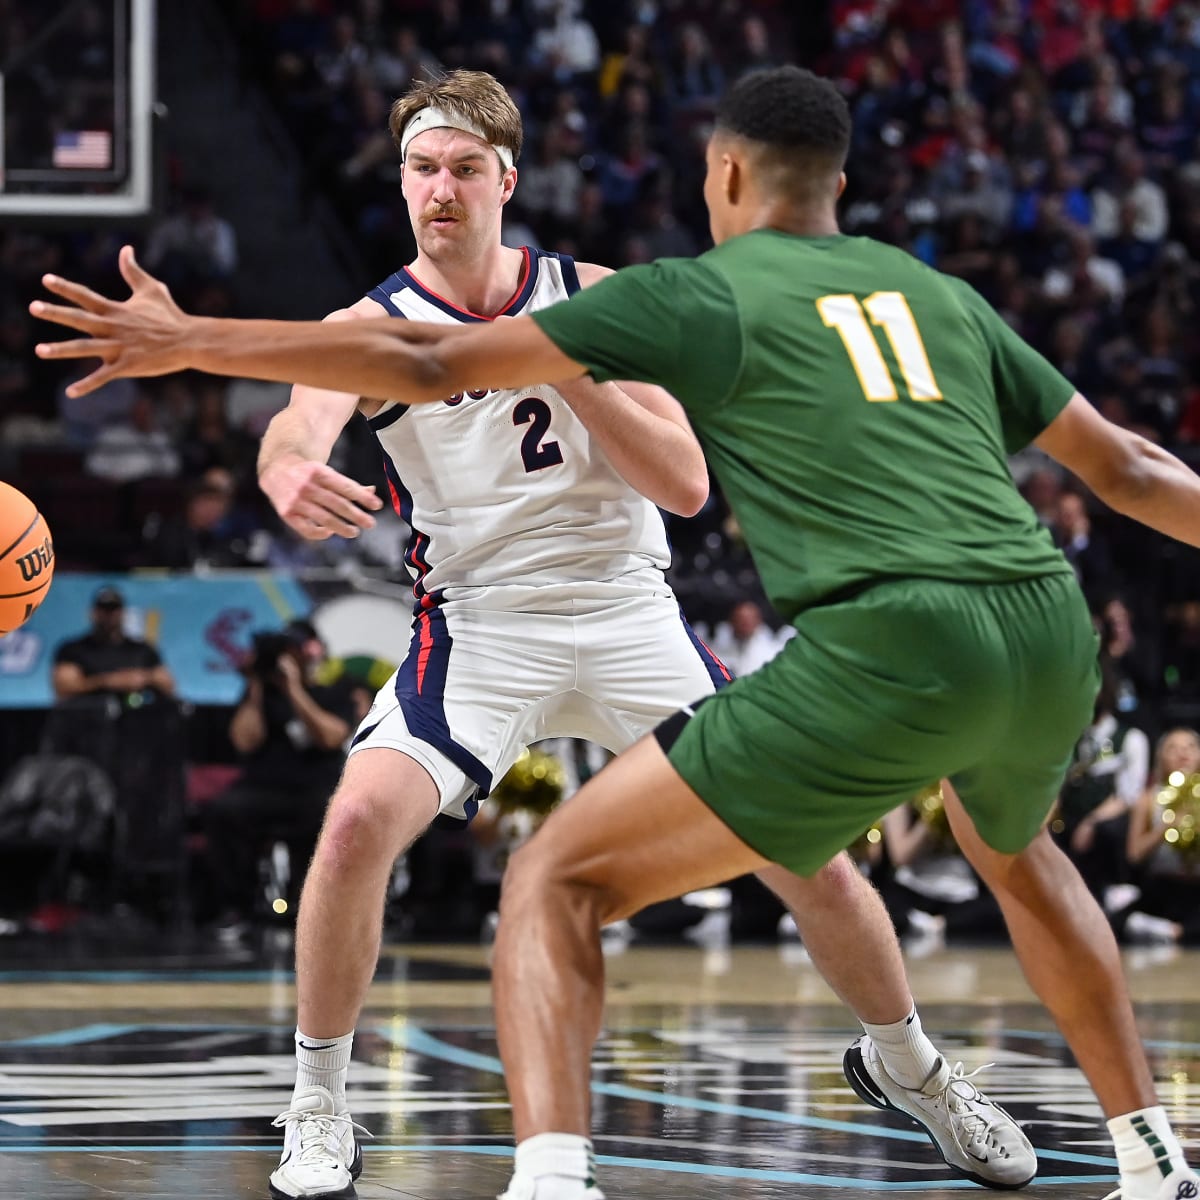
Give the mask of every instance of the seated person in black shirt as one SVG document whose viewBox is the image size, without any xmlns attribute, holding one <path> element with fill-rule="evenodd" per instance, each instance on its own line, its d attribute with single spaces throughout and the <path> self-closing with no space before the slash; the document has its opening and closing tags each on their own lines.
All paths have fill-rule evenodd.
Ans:
<svg viewBox="0 0 1200 1200">
<path fill-rule="evenodd" d="M 230 738 L 245 768 L 239 780 L 203 807 L 200 820 L 208 840 L 208 858 L 216 908 L 227 924 L 252 914 L 256 862 L 269 839 L 286 841 L 289 848 L 291 875 L 289 906 L 292 911 L 320 829 L 329 796 L 336 786 L 344 761 L 343 748 L 355 720 L 354 698 L 349 688 L 314 684 L 314 674 L 326 657 L 325 648 L 311 623 L 293 620 L 282 633 L 256 633 L 244 693 L 230 725 Z"/>
<path fill-rule="evenodd" d="M 59 645 L 55 653 L 52 674 L 54 692 L 59 702 L 94 694 L 128 694 L 150 689 L 166 696 L 174 695 L 174 679 L 155 648 L 146 642 L 126 635 L 123 626 L 125 607 L 123 595 L 117 588 L 107 585 L 98 589 L 92 600 L 90 633 Z"/>
</svg>

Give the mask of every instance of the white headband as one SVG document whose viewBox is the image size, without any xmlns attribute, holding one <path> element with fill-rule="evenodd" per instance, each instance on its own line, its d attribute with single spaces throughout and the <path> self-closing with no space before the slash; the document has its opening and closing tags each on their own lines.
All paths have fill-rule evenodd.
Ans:
<svg viewBox="0 0 1200 1200">
<path fill-rule="evenodd" d="M 402 160 L 407 157 L 408 146 L 414 137 L 428 130 L 436 128 L 454 128 L 470 134 L 489 144 L 494 152 L 498 155 L 505 169 L 513 169 L 513 154 L 507 147 L 489 142 L 487 135 L 471 121 L 450 111 L 432 105 L 421 110 L 409 120 L 402 135 L 400 148 Z"/>
</svg>

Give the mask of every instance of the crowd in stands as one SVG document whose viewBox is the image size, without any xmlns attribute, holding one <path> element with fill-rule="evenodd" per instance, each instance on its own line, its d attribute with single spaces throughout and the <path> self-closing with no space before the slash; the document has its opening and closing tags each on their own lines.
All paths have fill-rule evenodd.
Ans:
<svg viewBox="0 0 1200 1200">
<path fill-rule="evenodd" d="M 526 118 L 526 147 L 504 237 L 614 266 L 700 252 L 710 243 L 701 193 L 704 143 L 721 89 L 746 69 L 798 60 L 837 79 L 854 109 L 854 144 L 842 214 L 844 230 L 898 244 L 935 268 L 965 277 L 1110 418 L 1200 464 L 1200 346 L 1191 334 L 1200 301 L 1200 3 L 1154 0 L 834 0 L 824 6 L 745 0 L 217 0 L 244 53 L 243 71 L 263 88 L 293 139 L 311 187 L 327 194 L 362 254 L 366 284 L 385 276 L 414 254 L 386 113 L 410 81 L 463 65 L 491 70 L 507 85 Z M 115 264 L 120 232 L 0 230 L 0 464 L 4 477 L 41 487 L 65 564 L 105 567 L 263 564 L 302 565 L 325 553 L 291 542 L 258 498 L 253 479 L 254 444 L 269 411 L 227 383 L 193 375 L 153 383 L 115 382 L 84 402 L 67 400 L 62 370 L 31 355 L 36 331 L 24 308 L 47 269 L 120 293 Z M 1044 456 L 1028 450 L 1012 463 L 1023 492 L 1072 564 L 1095 611 L 1113 683 L 1105 716 L 1153 741 L 1168 727 L 1200 721 L 1200 557 L 1108 512 Z M 212 314 L 236 312 L 237 233 L 178 163 L 171 210 L 141 240 L 143 261 L 169 281 L 187 307 Z M 717 495 L 697 520 L 672 523 L 676 584 L 695 621 L 717 624 L 739 597 L 756 595 L 755 576 L 734 521 Z M 761 613 L 743 607 L 724 630 L 732 652 L 753 660 L 779 647 Z M 344 448 L 351 468 L 372 477 L 369 436 Z M 1121 816 L 1137 809 L 1149 768 L 1124 787 Z M 382 570 L 398 567 L 382 538 L 364 552 Z M 0 0 L 0 13 L 25 11 L 19 0 Z"/>
</svg>

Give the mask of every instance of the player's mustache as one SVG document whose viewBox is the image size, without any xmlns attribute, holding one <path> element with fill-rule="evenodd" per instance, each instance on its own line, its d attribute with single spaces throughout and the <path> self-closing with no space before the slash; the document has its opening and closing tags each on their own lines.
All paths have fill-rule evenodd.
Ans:
<svg viewBox="0 0 1200 1200">
<path fill-rule="evenodd" d="M 452 204 L 450 205 L 437 205 L 427 208 L 421 218 L 426 222 L 441 218 L 449 218 L 465 222 L 468 218 L 466 210 L 458 205 Z"/>
</svg>

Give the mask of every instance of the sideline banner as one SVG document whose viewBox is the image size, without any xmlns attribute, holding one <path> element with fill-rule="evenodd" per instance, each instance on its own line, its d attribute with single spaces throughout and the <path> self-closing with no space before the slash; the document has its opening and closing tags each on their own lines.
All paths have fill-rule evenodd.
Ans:
<svg viewBox="0 0 1200 1200">
<path fill-rule="evenodd" d="M 52 704 L 51 667 L 57 645 L 87 633 L 92 596 L 101 585 L 115 586 L 124 594 L 126 632 L 154 644 L 176 679 L 179 698 L 194 704 L 235 704 L 242 692 L 242 680 L 236 668 L 256 629 L 278 629 L 292 617 L 307 616 L 313 606 L 306 591 L 291 575 L 273 572 L 235 572 L 202 576 L 57 574 L 45 600 L 26 625 L 0 640 L 0 708 L 46 707 Z"/>
</svg>

